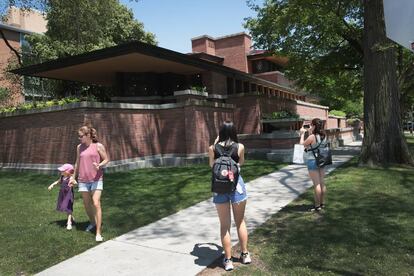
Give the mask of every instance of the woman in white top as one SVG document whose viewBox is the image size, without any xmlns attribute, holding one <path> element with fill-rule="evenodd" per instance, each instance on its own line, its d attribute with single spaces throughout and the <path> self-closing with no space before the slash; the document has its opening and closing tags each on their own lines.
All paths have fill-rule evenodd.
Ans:
<svg viewBox="0 0 414 276">
<path fill-rule="evenodd" d="M 323 121 L 318 118 L 313 119 L 309 128 L 308 129 L 303 126 L 300 130 L 300 144 L 304 145 L 306 150 L 304 155 L 306 164 L 308 169 L 309 175 L 313 183 L 314 189 L 314 207 L 309 210 L 311 211 L 319 211 L 325 207 L 325 203 L 326 187 L 324 181 L 325 171 L 323 167 L 318 167 L 314 156 L 312 150 L 318 146 L 318 144 L 325 142 L 326 135 L 323 129 Z M 309 134 L 308 138 L 305 141 L 305 133 L 308 132 Z"/>
</svg>

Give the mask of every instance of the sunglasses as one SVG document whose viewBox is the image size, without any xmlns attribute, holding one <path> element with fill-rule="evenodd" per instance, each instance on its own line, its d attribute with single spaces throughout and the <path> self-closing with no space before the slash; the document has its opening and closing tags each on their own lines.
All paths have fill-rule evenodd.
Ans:
<svg viewBox="0 0 414 276">
<path fill-rule="evenodd" d="M 78 135 L 79 140 L 80 139 L 84 137 L 86 135 Z"/>
</svg>

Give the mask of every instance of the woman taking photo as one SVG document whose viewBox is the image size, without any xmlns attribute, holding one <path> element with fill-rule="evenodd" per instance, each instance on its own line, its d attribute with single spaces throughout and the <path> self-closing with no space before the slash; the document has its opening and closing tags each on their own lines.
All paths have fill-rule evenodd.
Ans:
<svg viewBox="0 0 414 276">
<path fill-rule="evenodd" d="M 213 193 L 213 201 L 215 204 L 219 218 L 220 224 L 220 232 L 222 245 L 224 249 L 224 254 L 223 265 L 226 271 L 232 270 L 233 268 L 231 249 L 232 249 L 230 233 L 231 221 L 231 211 L 232 209 L 237 230 L 241 252 L 240 259 L 242 263 L 247 264 L 251 262 L 251 259 L 247 249 L 248 235 L 244 218 L 245 209 L 247 200 L 246 188 L 242 178 L 239 176 L 237 185 L 234 192 L 226 193 Z M 209 164 L 212 168 L 216 160 L 221 156 L 220 152 L 227 152 L 235 162 L 240 166 L 244 164 L 244 154 L 245 152 L 243 144 L 238 143 L 237 134 L 235 127 L 232 122 L 225 122 L 219 131 L 219 135 L 213 145 L 209 146 Z"/>
<path fill-rule="evenodd" d="M 75 167 L 75 173 L 74 177 L 78 179 L 78 183 L 79 191 L 82 195 L 84 206 L 90 222 L 85 231 L 90 231 L 94 228 L 96 228 L 96 241 L 100 242 L 104 240 L 101 234 L 102 214 L 101 204 L 100 200 L 103 188 L 103 172 L 102 167 L 106 165 L 109 161 L 109 159 L 104 146 L 100 143 L 98 143 L 96 129 L 86 126 L 82 126 L 78 131 L 78 135 L 80 143 L 77 147 L 77 155 Z"/>
<path fill-rule="evenodd" d="M 304 157 L 305 163 L 307 166 L 309 175 L 313 183 L 314 191 L 314 207 L 311 208 L 310 211 L 319 211 L 325 207 L 325 203 L 326 187 L 324 181 L 325 171 L 323 167 L 318 167 L 312 149 L 316 149 L 318 145 L 321 146 L 326 144 L 326 137 L 325 133 L 323 129 L 323 121 L 317 118 L 312 120 L 310 125 L 304 124 L 300 130 L 300 144 L 304 145 L 305 149 Z M 306 140 L 304 138 L 307 131 L 309 135 Z M 306 125 L 310 128 L 305 128 Z"/>
</svg>

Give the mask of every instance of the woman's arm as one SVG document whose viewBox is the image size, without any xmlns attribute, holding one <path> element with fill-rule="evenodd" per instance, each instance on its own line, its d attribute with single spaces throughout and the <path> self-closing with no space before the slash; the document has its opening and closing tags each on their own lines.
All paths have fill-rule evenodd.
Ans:
<svg viewBox="0 0 414 276">
<path fill-rule="evenodd" d="M 213 166 L 215 160 L 214 159 L 214 145 L 213 145 L 209 147 L 208 156 L 209 154 L 209 163 L 210 167 L 214 167 Z"/>
<path fill-rule="evenodd" d="M 300 130 L 300 144 L 305 146 L 306 147 L 307 147 L 313 143 L 314 143 L 315 139 L 315 135 L 311 134 L 306 140 L 304 139 L 305 133 L 308 131 L 302 127 Z"/>
<path fill-rule="evenodd" d="M 245 148 L 243 144 L 239 143 L 238 152 L 239 160 L 239 164 L 240 166 L 244 164 L 245 158 Z"/>
<path fill-rule="evenodd" d="M 102 144 L 98 143 L 97 148 L 98 152 L 100 155 L 102 161 L 98 164 L 96 164 L 96 168 L 99 170 L 100 168 L 104 166 L 110 161 L 105 148 Z"/>
<path fill-rule="evenodd" d="M 73 179 L 76 179 L 78 175 L 79 171 L 79 163 L 80 147 L 80 143 L 77 147 L 77 154 L 74 170 Z"/>
</svg>

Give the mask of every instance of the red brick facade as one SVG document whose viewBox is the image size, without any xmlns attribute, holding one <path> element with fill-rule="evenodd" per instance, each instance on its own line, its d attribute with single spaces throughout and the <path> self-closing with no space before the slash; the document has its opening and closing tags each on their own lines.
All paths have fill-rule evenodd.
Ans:
<svg viewBox="0 0 414 276">
<path fill-rule="evenodd" d="M 98 130 L 98 138 L 107 148 L 111 161 L 163 154 L 187 155 L 207 152 L 208 147 L 215 139 L 220 124 L 226 120 L 233 120 L 233 109 L 191 105 L 186 106 L 168 109 L 130 109 L 78 108 L 59 111 L 7 117 L 0 119 L 0 138 L 2 142 L 0 148 L 0 163 L 58 164 L 75 161 L 75 149 L 78 142 L 77 129 L 84 124 L 90 123 Z"/>
</svg>

